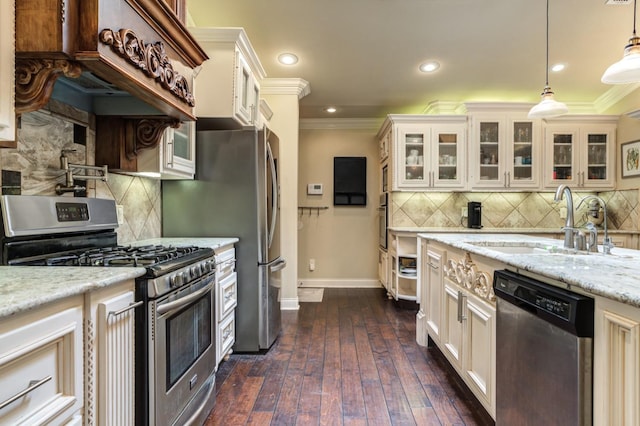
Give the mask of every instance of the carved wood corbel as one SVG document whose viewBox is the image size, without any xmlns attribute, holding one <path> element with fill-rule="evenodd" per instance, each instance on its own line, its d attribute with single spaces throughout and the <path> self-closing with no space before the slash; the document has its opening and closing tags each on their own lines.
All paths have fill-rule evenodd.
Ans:
<svg viewBox="0 0 640 426">
<path fill-rule="evenodd" d="M 135 137 L 129 137 L 125 138 L 125 154 L 128 159 L 132 160 L 137 156 L 139 151 L 156 147 L 160 142 L 165 130 L 170 127 L 175 128 L 180 127 L 180 120 L 172 118 L 145 118 L 135 119 L 127 119 L 127 123 L 126 127 L 132 129 L 135 133 Z"/>
<path fill-rule="evenodd" d="M 16 114 L 20 114 L 40 109 L 47 104 L 51 96 L 55 82 L 60 75 L 72 78 L 78 78 L 82 72 L 82 66 L 77 62 L 59 59 L 48 59 L 32 58 L 26 59 L 20 58 L 16 58 L 16 83 L 15 88 L 16 92 L 15 101 L 15 106 Z"/>
</svg>

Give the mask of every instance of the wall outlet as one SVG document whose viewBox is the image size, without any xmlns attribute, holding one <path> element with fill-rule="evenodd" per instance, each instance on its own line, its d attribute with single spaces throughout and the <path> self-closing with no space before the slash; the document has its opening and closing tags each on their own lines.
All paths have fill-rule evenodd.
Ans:
<svg viewBox="0 0 640 426">
<path fill-rule="evenodd" d="M 120 225 L 124 224 L 124 209 L 123 205 L 116 205 L 117 219 L 118 225 Z"/>
<path fill-rule="evenodd" d="M 315 259 L 311 258 L 310 260 L 309 258 L 309 271 L 314 271 L 315 269 Z"/>
<path fill-rule="evenodd" d="M 567 208 L 565 207 L 560 207 L 559 211 L 559 215 L 561 219 L 566 219 L 567 215 Z"/>
<path fill-rule="evenodd" d="M 464 218 L 468 217 L 468 208 L 466 207 L 462 207 L 461 210 L 461 217 Z"/>
</svg>

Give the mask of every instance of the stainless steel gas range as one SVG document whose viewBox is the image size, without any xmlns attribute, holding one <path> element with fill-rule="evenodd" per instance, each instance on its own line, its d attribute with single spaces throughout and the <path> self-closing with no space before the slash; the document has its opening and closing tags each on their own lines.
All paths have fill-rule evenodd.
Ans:
<svg viewBox="0 0 640 426">
<path fill-rule="evenodd" d="M 37 196 L 1 196 L 0 203 L 3 225 L 0 248 L 0 263 L 4 265 L 144 267 L 147 273 L 136 280 L 135 337 L 136 425 L 169 425 L 202 424 L 215 404 L 215 371 L 216 367 L 215 334 L 215 268 L 214 251 L 210 248 L 155 245 L 143 246 L 123 246 L 117 244 L 117 217 L 115 201 L 103 199 Z"/>
</svg>

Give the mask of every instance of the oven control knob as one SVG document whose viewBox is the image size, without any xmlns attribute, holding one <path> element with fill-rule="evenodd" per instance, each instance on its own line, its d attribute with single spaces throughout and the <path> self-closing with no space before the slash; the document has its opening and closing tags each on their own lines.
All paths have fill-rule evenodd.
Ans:
<svg viewBox="0 0 640 426">
<path fill-rule="evenodd" d="M 169 282 L 171 288 L 175 287 L 179 285 L 178 280 L 178 276 L 176 275 L 172 275 L 171 277 L 170 275 Z"/>
<path fill-rule="evenodd" d="M 200 276 L 199 265 L 196 265 L 192 266 L 190 271 L 191 275 L 191 278 L 194 279 Z"/>
</svg>

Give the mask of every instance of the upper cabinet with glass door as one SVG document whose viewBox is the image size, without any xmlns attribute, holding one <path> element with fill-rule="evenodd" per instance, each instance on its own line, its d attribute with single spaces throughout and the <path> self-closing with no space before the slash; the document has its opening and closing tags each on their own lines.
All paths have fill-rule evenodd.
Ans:
<svg viewBox="0 0 640 426">
<path fill-rule="evenodd" d="M 545 128 L 545 186 L 551 188 L 556 187 L 560 184 L 565 184 L 578 188 L 586 188 L 596 190 L 612 189 L 615 185 L 615 137 L 617 116 L 587 116 L 578 118 L 574 117 L 560 118 L 547 121 Z"/>
<path fill-rule="evenodd" d="M 243 28 L 192 28 L 188 29 L 210 58 L 203 63 L 195 85 L 196 111 L 199 128 L 241 128 L 245 126 L 256 126 L 260 124 L 260 85 L 266 74 Z"/>
<path fill-rule="evenodd" d="M 378 135 L 381 140 L 391 133 L 391 145 L 390 152 L 393 160 L 391 164 L 391 189 L 395 191 L 402 190 L 423 190 L 443 188 L 456 189 L 464 189 L 466 184 L 465 155 L 466 116 L 456 115 L 389 115 Z"/>
<path fill-rule="evenodd" d="M 540 185 L 541 156 L 540 143 L 540 121 L 527 119 L 525 108 L 514 108 L 508 111 L 497 109 L 486 113 L 487 106 L 483 103 L 482 106 L 469 106 L 471 119 L 470 164 L 470 172 L 472 176 L 472 187 L 484 189 L 537 189 Z"/>
</svg>

